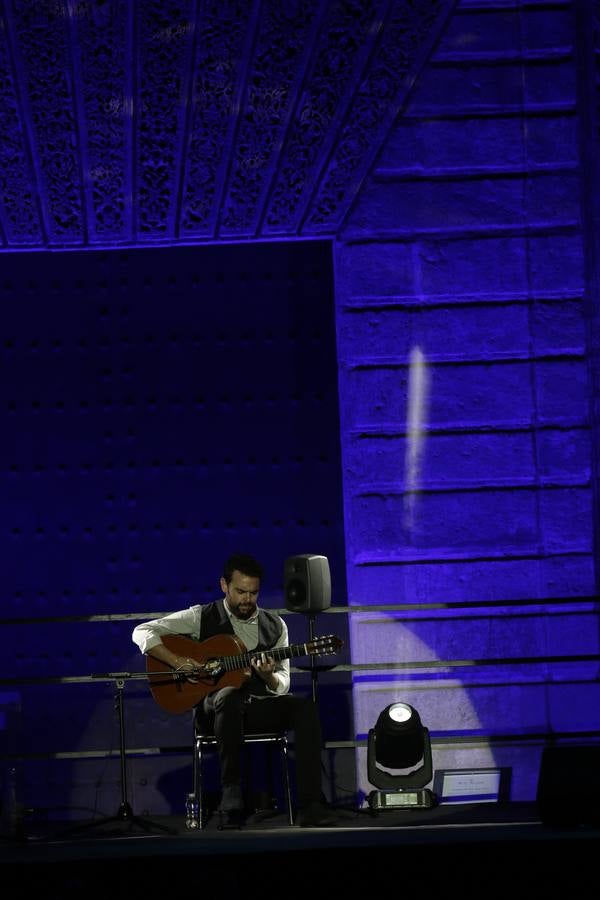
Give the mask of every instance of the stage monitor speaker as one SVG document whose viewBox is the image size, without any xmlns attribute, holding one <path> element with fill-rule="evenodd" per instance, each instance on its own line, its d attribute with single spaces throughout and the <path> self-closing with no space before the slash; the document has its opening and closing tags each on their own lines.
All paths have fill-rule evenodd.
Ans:
<svg viewBox="0 0 600 900">
<path fill-rule="evenodd" d="M 546 747 L 542 754 L 537 790 L 537 810 L 542 822 L 551 825 L 576 826 L 600 824 L 600 746 L 583 745 L 585 746 L 562 746 Z"/>
<path fill-rule="evenodd" d="M 322 611 L 330 607 L 331 601 L 331 580 L 328 560 L 325 556 L 309 554 L 303 554 L 286 559 L 284 566 L 284 589 L 286 609 L 297 612 L 314 613 Z"/>
</svg>

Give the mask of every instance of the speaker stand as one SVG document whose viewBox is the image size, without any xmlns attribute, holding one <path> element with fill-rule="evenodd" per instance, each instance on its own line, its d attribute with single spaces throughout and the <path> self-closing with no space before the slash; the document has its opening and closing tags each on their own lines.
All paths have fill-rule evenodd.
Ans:
<svg viewBox="0 0 600 900">
<path fill-rule="evenodd" d="M 310 659 L 311 669 L 311 675 L 312 697 L 313 703 L 317 704 L 317 688 L 318 672 L 314 655 L 311 655 Z M 309 640 L 310 642 L 314 641 L 316 635 L 315 630 L 315 624 L 316 616 L 313 614 L 309 614 Z"/>
<path fill-rule="evenodd" d="M 117 812 L 114 816 L 105 817 L 68 828 L 60 833 L 60 837 L 98 828 L 114 823 L 122 823 L 130 827 L 126 830 L 118 830 L 118 836 L 133 831 L 134 826 L 146 833 L 158 832 L 169 834 L 176 834 L 177 830 L 146 818 L 134 815 L 133 810 L 128 800 L 125 741 L 125 723 L 123 697 L 124 684 L 127 678 L 136 677 L 135 673 L 108 673 L 103 675 L 93 676 L 103 680 L 115 680 L 115 707 L 118 713 L 120 745 L 121 791 L 121 802 Z"/>
</svg>

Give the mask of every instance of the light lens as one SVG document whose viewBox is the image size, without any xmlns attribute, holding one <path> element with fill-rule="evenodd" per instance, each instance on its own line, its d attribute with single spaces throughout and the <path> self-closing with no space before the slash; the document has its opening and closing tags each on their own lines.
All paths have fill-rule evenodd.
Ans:
<svg viewBox="0 0 600 900">
<path fill-rule="evenodd" d="M 388 714 L 391 719 L 396 722 L 401 723 L 407 722 L 412 717 L 412 710 L 410 706 L 404 703 L 399 703 L 392 704 L 388 709 Z"/>
</svg>

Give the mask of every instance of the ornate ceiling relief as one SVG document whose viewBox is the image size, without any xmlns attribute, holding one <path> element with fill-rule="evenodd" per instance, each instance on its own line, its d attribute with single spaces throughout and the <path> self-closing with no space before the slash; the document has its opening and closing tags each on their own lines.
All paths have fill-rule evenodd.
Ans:
<svg viewBox="0 0 600 900">
<path fill-rule="evenodd" d="M 0 193 L 4 215 L 1 219 L 4 232 L 4 239 L 12 245 L 43 244 L 40 221 L 32 187 L 34 180 L 26 149 L 27 143 L 23 133 L 24 127 L 14 78 L 12 74 L 10 56 L 7 44 L 8 38 L 6 22 L 0 12 L 0 145 L 1 149 L 0 172 Z"/>
<path fill-rule="evenodd" d="M 81 242 L 84 232 L 80 169 L 80 146 L 73 94 L 71 61 L 69 57 L 67 37 L 67 21 L 64 4 L 53 0 L 13 0 L 12 6 L 14 30 L 18 41 L 18 52 L 15 56 L 15 63 L 19 68 L 20 87 L 26 97 L 30 126 L 34 136 L 34 161 L 40 186 L 49 244 Z"/>
<path fill-rule="evenodd" d="M 301 61 L 312 19 L 318 6 L 316 0 L 294 4 L 265 4 L 252 63 L 248 71 L 243 108 L 241 112 L 227 193 L 219 232 L 225 235 L 251 234 L 258 202 L 276 154 L 282 143 L 282 125 L 288 115 L 294 81 L 303 68 Z"/>
<path fill-rule="evenodd" d="M 417 57 L 433 28 L 437 17 L 445 4 L 443 0 L 421 0 L 410 4 L 395 3 L 390 17 L 381 32 L 381 37 L 365 77 L 354 96 L 352 106 L 337 140 L 331 160 L 324 175 L 307 220 L 307 231 L 329 233 L 338 226 L 349 202 L 356 194 L 373 156 L 373 147 L 380 145 L 383 139 L 382 127 L 390 124 L 399 107 L 398 98 L 407 82 L 406 76 L 414 66 Z"/>
<path fill-rule="evenodd" d="M 593 12 L 594 32 L 594 45 L 596 65 L 596 83 L 598 90 L 597 117 L 598 137 L 600 140 L 600 0 L 594 0 Z"/>
<path fill-rule="evenodd" d="M 360 51 L 364 44 L 372 39 L 373 23 L 379 21 L 379 14 L 389 6 L 389 0 L 379 4 L 366 4 L 360 0 L 342 4 L 332 4 L 323 20 L 310 69 L 305 80 L 305 86 L 285 146 L 265 220 L 265 232 L 284 233 L 296 230 L 298 223 L 298 209 L 310 196 L 323 154 L 334 133 L 334 125 L 340 113 L 351 100 L 351 89 L 354 85 L 354 71 L 360 58 Z"/>
<path fill-rule="evenodd" d="M 410 75 L 450 0 L 10 0 L 0 12 L 0 135 L 4 152 L 0 188 L 0 237 L 7 251 L 16 246 L 96 246 L 336 234 L 400 103 Z"/>
<path fill-rule="evenodd" d="M 181 156 L 183 116 L 187 100 L 189 61 L 193 28 L 191 17 L 194 3 L 180 0 L 145 0 L 137 5 L 137 26 L 139 79 L 137 108 L 133 110 L 137 136 L 136 157 L 137 188 L 135 206 L 138 214 L 135 226 L 140 237 L 164 235 L 173 235 Z"/>
<path fill-rule="evenodd" d="M 130 187 L 129 183 L 132 103 L 131 75 L 127 71 L 128 58 L 126 0 L 114 0 L 111 4 L 106 3 L 99 6 L 84 5 L 77 20 L 79 53 L 78 66 L 81 76 L 87 145 L 83 154 L 86 160 L 84 179 L 91 196 L 90 230 L 92 239 L 104 237 L 125 240 L 130 232 Z"/>
<path fill-rule="evenodd" d="M 186 167 L 180 223 L 180 234 L 187 237 L 211 235 L 214 231 L 214 222 L 216 218 L 215 201 L 217 186 L 222 180 L 226 160 L 224 152 L 235 117 L 236 91 L 252 7 L 246 0 L 214 0 L 203 5 L 196 23 L 196 40 L 193 67 L 194 76 L 188 106 L 190 113 L 190 125 L 184 155 L 184 163 Z"/>
</svg>

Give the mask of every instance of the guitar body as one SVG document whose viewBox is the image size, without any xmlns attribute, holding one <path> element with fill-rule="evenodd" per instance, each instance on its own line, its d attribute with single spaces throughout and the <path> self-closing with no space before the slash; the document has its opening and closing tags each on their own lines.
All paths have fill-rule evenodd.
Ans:
<svg viewBox="0 0 600 900">
<path fill-rule="evenodd" d="M 147 673 L 142 677 L 147 677 L 152 695 L 157 703 L 168 712 L 181 713 L 191 709 L 208 695 L 224 687 L 241 688 L 252 676 L 251 662 L 253 655 L 260 656 L 261 650 L 249 651 L 236 635 L 223 634 L 199 642 L 182 635 L 162 635 L 162 643 L 176 655 L 194 660 L 194 669 L 188 672 L 176 671 L 166 664 L 148 654 L 146 658 Z M 313 638 L 307 643 L 273 648 L 267 652 L 276 662 L 300 655 L 325 655 L 338 652 L 344 643 L 335 634 L 322 637 Z"/>
<path fill-rule="evenodd" d="M 224 672 L 218 676 L 200 674 L 195 676 L 193 681 L 181 676 L 177 676 L 173 669 L 165 663 L 151 656 L 146 656 L 150 690 L 156 703 L 170 713 L 181 713 L 191 709 L 211 693 L 225 687 L 240 688 L 251 678 L 251 668 L 243 668 Z M 162 635 L 162 641 L 168 649 L 179 656 L 192 659 L 202 667 L 215 658 L 236 656 L 247 653 L 247 649 L 238 636 L 223 634 L 198 642 L 182 635 Z"/>
</svg>

